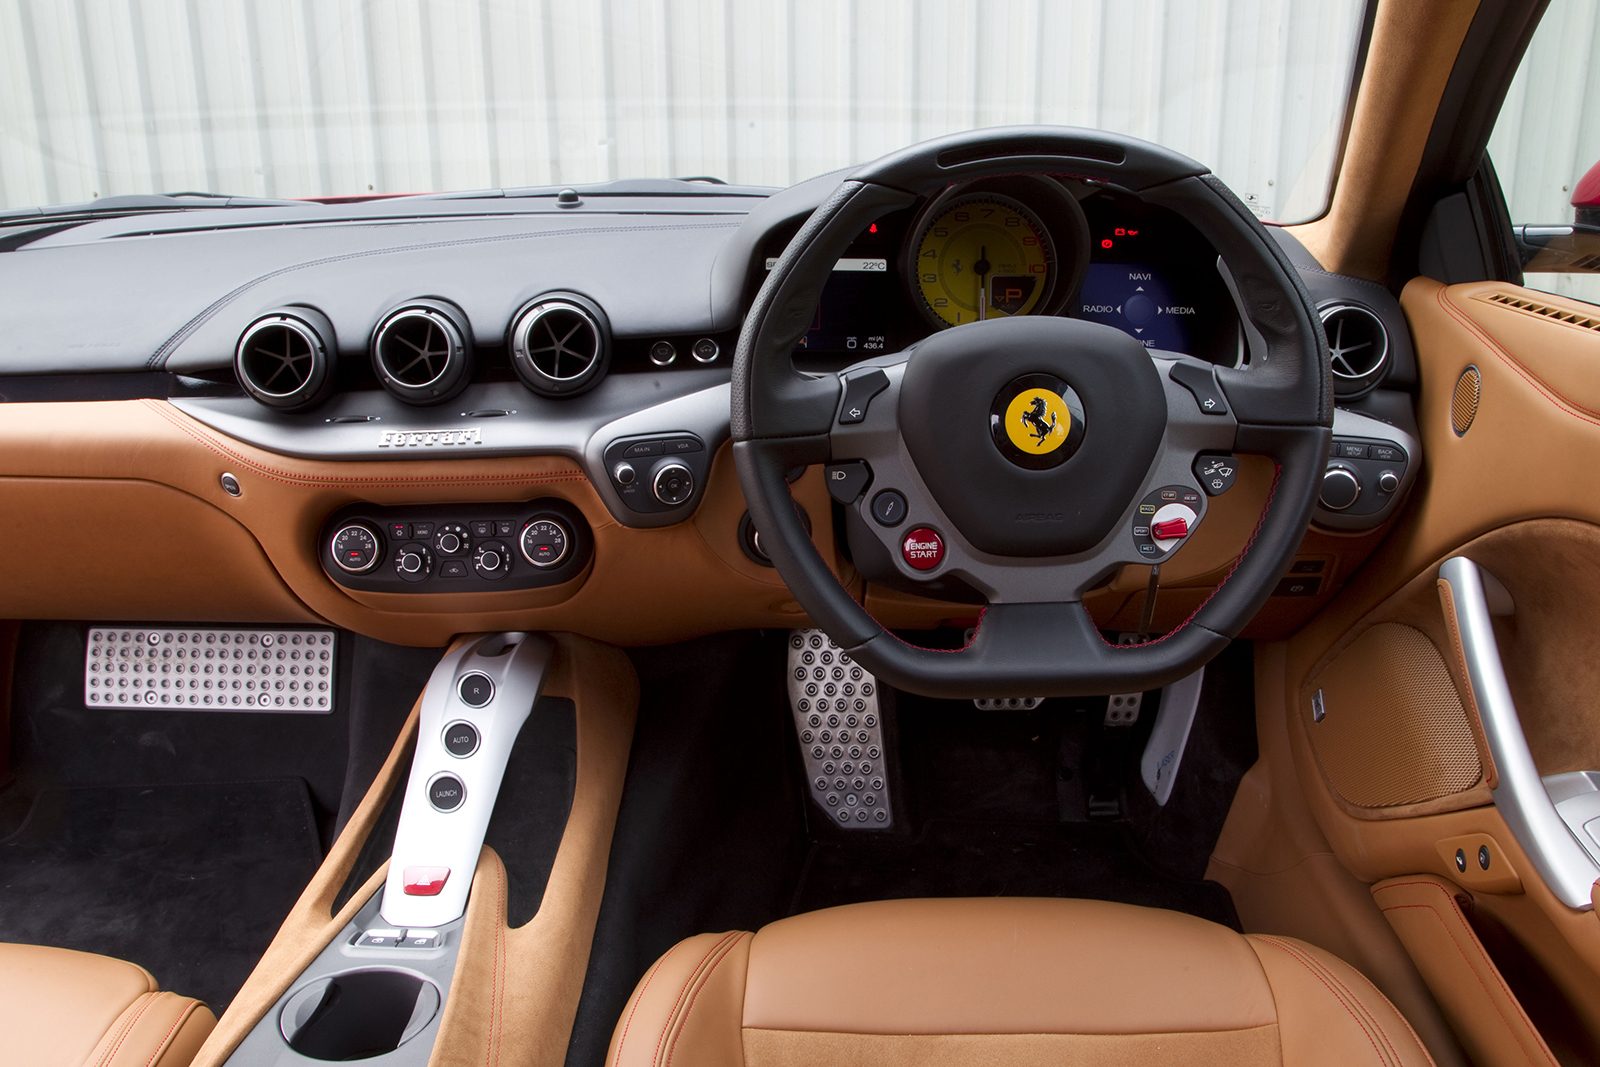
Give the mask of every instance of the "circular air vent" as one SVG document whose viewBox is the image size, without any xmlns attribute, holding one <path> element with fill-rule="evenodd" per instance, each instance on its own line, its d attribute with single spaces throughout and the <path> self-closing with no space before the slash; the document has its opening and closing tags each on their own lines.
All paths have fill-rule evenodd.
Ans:
<svg viewBox="0 0 1600 1067">
<path fill-rule="evenodd" d="M 284 411 L 302 410 L 318 404 L 332 383 L 330 352 L 333 329 L 327 319 L 313 309 L 296 307 L 273 312 L 254 321 L 241 335 L 235 353 L 235 372 L 243 388 L 260 403 Z"/>
<path fill-rule="evenodd" d="M 589 300 L 569 294 L 546 294 L 528 305 L 515 317 L 511 330 L 510 347 L 516 373 L 530 389 L 545 396 L 571 396 L 596 385 L 605 371 L 609 355 L 609 327 L 602 311 Z"/>
<path fill-rule="evenodd" d="M 454 307 L 437 301 L 421 300 L 406 305 L 387 316 L 374 332 L 371 344 L 371 356 L 374 368 L 385 388 L 404 402 L 421 405 L 436 403 L 456 395 L 467 383 L 471 374 L 471 351 L 466 340 L 470 335 L 464 316 Z"/>
<path fill-rule="evenodd" d="M 1329 347 L 1336 395 L 1347 398 L 1369 390 L 1379 382 L 1388 366 L 1389 354 L 1389 338 L 1387 330 L 1377 315 L 1367 308 L 1352 304 L 1333 304 L 1322 308 L 1320 312 Z"/>
</svg>

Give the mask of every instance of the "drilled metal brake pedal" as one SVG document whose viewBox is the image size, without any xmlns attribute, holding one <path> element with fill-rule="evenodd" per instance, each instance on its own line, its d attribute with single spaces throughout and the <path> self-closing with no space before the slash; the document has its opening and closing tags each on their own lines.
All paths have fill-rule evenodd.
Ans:
<svg viewBox="0 0 1600 1067">
<path fill-rule="evenodd" d="M 788 692 L 812 797 L 836 825 L 853 829 L 883 829 L 893 824 L 877 681 L 820 630 L 796 630 L 790 634 L 787 665 Z"/>
<path fill-rule="evenodd" d="M 337 637 L 329 630 L 270 628 L 93 627 L 89 629 L 84 676 L 84 704 L 93 707 L 139 707 L 209 711 L 265 711 L 308 714 L 330 714 L 334 705 Z"/>
</svg>

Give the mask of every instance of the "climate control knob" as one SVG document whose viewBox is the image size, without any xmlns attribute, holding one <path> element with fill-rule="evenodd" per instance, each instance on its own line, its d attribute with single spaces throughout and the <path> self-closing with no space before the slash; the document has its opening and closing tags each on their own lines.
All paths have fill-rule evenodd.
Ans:
<svg viewBox="0 0 1600 1067">
<path fill-rule="evenodd" d="M 540 519 L 529 523 L 524 527 L 520 539 L 520 549 L 523 556 L 529 563 L 538 568 L 548 568 L 559 564 L 566 556 L 569 551 L 571 536 L 564 524 L 548 519 Z"/>
<path fill-rule="evenodd" d="M 474 556 L 474 569 L 479 576 L 492 580 L 504 578 L 508 573 L 512 562 L 509 547 L 498 541 L 491 540 L 480 543 Z"/>
<path fill-rule="evenodd" d="M 412 582 L 419 582 L 425 580 L 431 572 L 433 561 L 431 552 L 426 545 L 415 543 L 403 544 L 397 551 L 394 562 L 395 571 L 401 579 Z"/>
<path fill-rule="evenodd" d="M 1331 511 L 1341 511 L 1353 505 L 1360 496 L 1362 487 L 1359 477 L 1354 470 L 1343 466 L 1336 466 L 1327 468 L 1323 477 L 1320 495 L 1320 502 L 1323 507 Z"/>
<path fill-rule="evenodd" d="M 692 495 L 695 483 L 692 472 L 682 463 L 670 462 L 660 467 L 656 473 L 652 485 L 654 495 L 663 505 L 674 506 L 684 503 Z"/>
<path fill-rule="evenodd" d="M 347 573 L 362 574 L 372 570 L 379 563 L 380 553 L 377 534 L 367 525 L 352 523 L 342 527 L 334 534 L 330 546 L 331 555 L 336 565 Z"/>
<path fill-rule="evenodd" d="M 465 527 L 458 524 L 447 524 L 439 526 L 434 539 L 435 548 L 443 555 L 450 556 L 466 553 L 470 546 L 470 538 Z"/>
</svg>

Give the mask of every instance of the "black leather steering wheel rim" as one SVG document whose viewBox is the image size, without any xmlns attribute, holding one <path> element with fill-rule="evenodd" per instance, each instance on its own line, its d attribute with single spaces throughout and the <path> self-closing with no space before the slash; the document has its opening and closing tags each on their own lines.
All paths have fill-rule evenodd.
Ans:
<svg viewBox="0 0 1600 1067">
<path fill-rule="evenodd" d="M 1264 603 L 1290 562 L 1309 524 L 1331 440 L 1332 394 L 1326 345 L 1313 304 L 1284 253 L 1246 207 L 1198 163 L 1154 145 L 1102 132 L 1056 127 L 1021 127 L 974 131 L 915 145 L 851 172 L 803 225 L 762 285 L 745 320 L 734 358 L 731 415 L 734 455 L 748 507 L 774 565 L 810 618 L 878 678 L 909 691 L 948 697 L 1067 696 L 1133 691 L 1161 686 L 1189 674 L 1222 650 Z M 1080 602 L 1001 603 L 985 609 L 972 644 L 956 653 L 917 648 L 888 633 L 856 602 L 817 553 L 794 510 L 785 475 L 796 466 L 827 462 L 841 387 L 838 375 L 810 376 L 795 371 L 790 354 L 809 325 L 834 261 L 870 221 L 957 182 L 1018 172 L 1064 175 L 1111 184 L 1181 213 L 1219 250 L 1259 344 L 1247 369 L 1218 369 L 1217 377 L 1238 424 L 1233 451 L 1269 456 L 1278 472 L 1258 527 L 1232 572 L 1189 619 L 1169 633 L 1140 645 L 1114 646 L 1104 640 Z"/>
</svg>

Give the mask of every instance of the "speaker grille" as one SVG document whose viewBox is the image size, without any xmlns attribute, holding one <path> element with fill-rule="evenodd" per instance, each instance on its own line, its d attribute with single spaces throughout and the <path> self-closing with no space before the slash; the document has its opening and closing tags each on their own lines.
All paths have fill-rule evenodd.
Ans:
<svg viewBox="0 0 1600 1067">
<path fill-rule="evenodd" d="M 1433 800 L 1469 790 L 1482 778 L 1482 768 L 1466 712 L 1440 653 L 1428 636 L 1409 626 L 1385 622 L 1366 631 L 1331 663 L 1315 683 L 1322 693 L 1323 719 L 1314 722 L 1311 693 L 1306 694 L 1303 711 L 1316 758 L 1331 787 L 1348 803 L 1361 808 L 1387 808 Z"/>
<path fill-rule="evenodd" d="M 1451 416 L 1453 430 L 1458 437 L 1464 436 L 1471 426 L 1476 416 L 1481 398 L 1481 374 L 1476 366 L 1469 366 L 1459 377 L 1455 387 L 1452 402 Z"/>
</svg>

